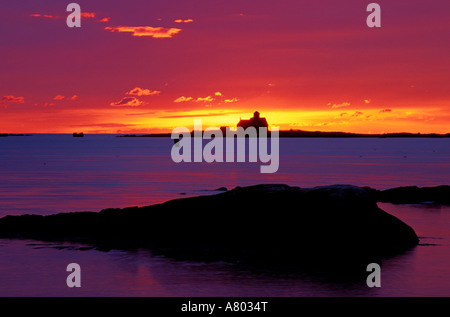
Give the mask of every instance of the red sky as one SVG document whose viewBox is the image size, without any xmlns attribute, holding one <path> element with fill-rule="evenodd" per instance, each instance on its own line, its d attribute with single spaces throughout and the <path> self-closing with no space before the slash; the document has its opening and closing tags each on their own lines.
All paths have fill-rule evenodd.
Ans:
<svg viewBox="0 0 450 317">
<path fill-rule="evenodd" d="M 354 0 L 291 0 L 279 1 L 257 0 L 198 1 L 101 0 L 79 1 L 83 14 L 82 28 L 68 28 L 66 24 L 66 6 L 72 1 L 22 0 L 3 5 L 0 26 L 0 133 L 71 133 L 77 131 L 88 133 L 136 133 L 169 132 L 178 125 L 192 128 L 194 118 L 202 118 L 204 126 L 235 126 L 241 117 L 248 118 L 255 109 L 268 119 L 270 125 L 291 129 L 371 133 L 394 132 L 448 133 L 450 120 L 450 22 L 448 15 L 450 4 L 449 0 L 419 1 L 377 1 L 381 7 L 381 28 L 369 28 L 366 24 L 368 1 Z"/>
</svg>

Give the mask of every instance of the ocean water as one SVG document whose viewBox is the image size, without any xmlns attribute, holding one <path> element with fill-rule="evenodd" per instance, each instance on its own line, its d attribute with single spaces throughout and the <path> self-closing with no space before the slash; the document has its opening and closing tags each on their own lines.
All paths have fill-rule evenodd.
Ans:
<svg viewBox="0 0 450 317">
<path fill-rule="evenodd" d="M 0 215 L 32 213 L 41 214 L 86 210 L 95 211 L 111 207 L 142 206 L 191 195 L 210 194 L 212 190 L 223 186 L 228 188 L 265 183 L 280 183 L 303 187 L 336 184 L 349 184 L 383 189 L 400 186 L 435 186 L 449 183 L 450 169 L 450 139 L 346 139 L 308 138 L 298 139 L 280 138 L 280 160 L 278 172 L 271 174 L 260 174 L 260 166 L 265 163 L 174 163 L 170 156 L 173 140 L 164 138 L 119 138 L 113 135 L 89 135 L 83 138 L 74 138 L 70 135 L 34 135 L 27 137 L 12 137 L 0 138 Z"/>
<path fill-rule="evenodd" d="M 273 174 L 260 174 L 260 163 L 174 163 L 170 156 L 173 141 L 165 138 L 118 138 L 113 135 L 88 135 L 84 138 L 74 138 L 69 135 L 35 135 L 27 137 L 14 137 L 0 138 L 0 217 L 10 214 L 16 215 L 28 213 L 41 214 L 87 210 L 96 211 L 111 207 L 142 206 L 182 197 L 215 193 L 217 188 L 224 186 L 228 188 L 265 183 L 281 183 L 304 187 L 334 184 L 350 184 L 383 189 L 401 186 L 435 186 L 449 183 L 450 169 L 450 139 L 280 139 L 280 163 L 278 172 Z M 220 262 L 211 263 L 179 261 L 153 254 L 148 250 L 114 250 L 107 252 L 92 250 L 79 251 L 80 244 L 0 239 L 0 296 L 305 296 L 450 296 L 450 207 L 430 205 L 398 205 L 379 203 L 380 207 L 412 226 L 421 239 L 421 244 L 413 249 L 382 262 L 382 288 L 368 288 L 364 281 L 331 280 L 319 274 L 274 275 L 269 272 L 253 271 L 230 263 Z M 82 288 L 68 288 L 66 284 L 66 265 L 73 262 L 80 264 L 82 271 Z"/>
</svg>

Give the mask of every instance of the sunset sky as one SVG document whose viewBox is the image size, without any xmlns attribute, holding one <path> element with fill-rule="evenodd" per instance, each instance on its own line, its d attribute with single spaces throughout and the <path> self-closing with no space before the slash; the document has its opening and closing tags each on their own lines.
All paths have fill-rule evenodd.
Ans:
<svg viewBox="0 0 450 317">
<path fill-rule="evenodd" d="M 381 28 L 369 28 L 366 24 L 368 0 L 287 0 L 283 1 L 255 0 L 166 0 L 162 1 L 144 0 L 78 0 L 83 13 L 81 28 L 69 28 L 66 24 L 68 1 L 54 0 L 3 1 L 1 6 L 0 37 L 0 133 L 141 133 L 168 132 L 179 126 L 193 127 L 194 118 L 203 118 L 203 126 L 235 126 L 241 117 L 248 118 L 257 109 L 270 125 L 285 129 L 291 129 L 369 133 L 397 132 L 450 133 L 450 2 L 446 0 L 375 1 L 381 5 Z"/>
</svg>

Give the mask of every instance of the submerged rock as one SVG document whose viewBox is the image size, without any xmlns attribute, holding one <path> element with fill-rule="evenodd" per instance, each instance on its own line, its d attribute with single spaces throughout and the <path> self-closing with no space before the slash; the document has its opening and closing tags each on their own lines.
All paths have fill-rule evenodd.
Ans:
<svg viewBox="0 0 450 317">
<path fill-rule="evenodd" d="M 292 187 L 285 185 L 258 185 L 246 187 L 239 187 L 219 194 L 176 199 L 160 204 L 143 207 L 133 207 L 122 209 L 106 209 L 98 213 L 88 212 L 64 213 L 46 216 L 28 215 L 3 217 L 0 221 L 0 236 L 66 240 L 81 240 L 99 245 L 103 248 L 112 247 L 141 246 L 170 250 L 189 250 L 218 257 L 243 256 L 280 259 L 284 258 L 317 261 L 339 260 L 345 258 L 364 259 L 381 256 L 409 248 L 418 244 L 418 237 L 411 227 L 377 207 L 375 199 L 369 190 L 349 185 L 340 185 L 309 188 Z"/>
</svg>

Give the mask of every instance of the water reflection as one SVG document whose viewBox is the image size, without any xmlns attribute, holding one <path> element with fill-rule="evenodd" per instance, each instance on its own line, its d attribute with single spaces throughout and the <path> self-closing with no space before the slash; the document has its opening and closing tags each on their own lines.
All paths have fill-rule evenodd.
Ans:
<svg viewBox="0 0 450 317">
<path fill-rule="evenodd" d="M 9 260 L 15 265 L 7 266 L 3 258 L 0 262 L 0 296 L 188 296 L 267 296 L 271 297 L 282 296 L 373 296 L 379 294 L 381 290 L 368 288 L 365 282 L 365 276 L 348 271 L 343 274 L 325 274 L 322 270 L 311 267 L 305 269 L 292 266 L 271 266 L 254 263 L 209 262 L 177 260 L 163 256 L 156 256 L 148 249 L 122 250 L 113 250 L 109 252 L 99 252 L 81 244 L 31 241 L 23 240 L 1 240 L 4 250 L 10 254 Z M 82 269 L 82 287 L 78 289 L 68 289 L 65 285 L 65 266 L 71 262 L 79 263 Z"/>
</svg>

